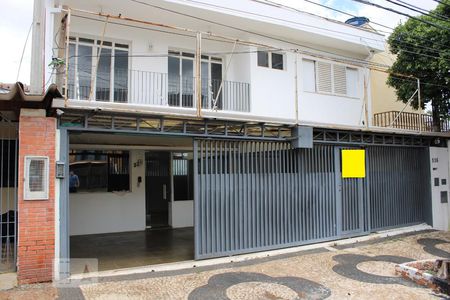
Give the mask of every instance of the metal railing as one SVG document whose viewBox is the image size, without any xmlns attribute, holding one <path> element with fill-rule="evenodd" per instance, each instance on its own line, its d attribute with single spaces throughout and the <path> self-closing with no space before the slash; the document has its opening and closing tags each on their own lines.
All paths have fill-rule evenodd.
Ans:
<svg viewBox="0 0 450 300">
<path fill-rule="evenodd" d="M 374 126 L 383 127 L 388 127 L 400 129 L 417 131 L 421 130 L 425 132 L 433 132 L 433 119 L 431 115 L 406 112 L 394 111 L 388 111 L 386 112 L 378 113 L 374 114 L 373 123 Z M 450 120 L 441 120 L 440 129 L 441 132 L 445 132 L 450 131 Z"/>
<path fill-rule="evenodd" d="M 76 85 L 73 80 L 69 80 L 68 89 L 68 95 L 69 99 L 87 100 L 90 98 L 97 101 L 109 101 L 113 102 L 174 107 L 195 108 L 195 78 L 189 77 L 170 76 L 165 73 L 160 73 L 134 70 L 130 70 L 122 72 L 115 70 L 113 79 L 109 73 L 98 73 L 95 87 L 91 90 L 91 85 L 90 74 L 87 74 L 86 78 L 78 78 Z M 250 84 L 239 82 L 215 79 L 202 78 L 202 108 L 204 109 L 245 112 L 250 112 Z"/>
</svg>

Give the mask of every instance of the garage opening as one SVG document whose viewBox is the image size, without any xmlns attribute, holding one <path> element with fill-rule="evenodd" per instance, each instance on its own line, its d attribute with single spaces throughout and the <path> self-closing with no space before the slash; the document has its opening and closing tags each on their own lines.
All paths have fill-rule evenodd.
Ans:
<svg viewBox="0 0 450 300">
<path fill-rule="evenodd" d="M 97 258 L 99 271 L 190 260 L 194 259 L 193 200 L 193 165 L 192 140 L 181 138 L 167 138 L 84 133 L 70 136 L 69 164 L 70 246 L 70 258 Z"/>
</svg>

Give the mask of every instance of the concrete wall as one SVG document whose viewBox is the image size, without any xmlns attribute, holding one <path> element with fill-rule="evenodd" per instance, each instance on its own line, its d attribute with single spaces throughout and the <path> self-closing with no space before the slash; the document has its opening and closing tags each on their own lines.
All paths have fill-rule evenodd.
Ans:
<svg viewBox="0 0 450 300">
<path fill-rule="evenodd" d="M 432 206 L 433 228 L 441 230 L 450 230 L 450 206 L 448 202 L 450 197 L 449 180 L 449 153 L 448 148 L 444 148 L 430 147 L 430 155 L 431 177 Z M 442 193 L 447 193 L 447 203 L 442 203 Z"/>
<path fill-rule="evenodd" d="M 116 232 L 137 231 L 145 229 L 145 165 L 143 164 L 138 167 L 131 167 L 131 191 L 111 193 L 105 192 L 87 193 L 83 192 L 75 193 L 71 193 L 69 197 L 70 205 L 70 235 L 77 235 Z M 134 150 L 130 152 L 130 159 L 131 165 L 140 158 L 144 161 L 144 151 L 140 150 Z M 141 175 L 143 182 L 138 186 L 137 178 Z"/>
</svg>

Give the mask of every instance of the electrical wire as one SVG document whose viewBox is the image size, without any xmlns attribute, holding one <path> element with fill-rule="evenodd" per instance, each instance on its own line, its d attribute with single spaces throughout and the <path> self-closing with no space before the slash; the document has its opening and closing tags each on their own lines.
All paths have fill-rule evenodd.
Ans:
<svg viewBox="0 0 450 300">
<path fill-rule="evenodd" d="M 419 10 L 429 14 L 437 16 L 446 20 L 450 19 L 446 16 L 439 14 L 434 11 L 430 11 L 417 6 L 409 3 L 405 1 L 401 0 L 397 0 L 395 1 L 406 5 L 407 5 L 411 7 Z"/>
<path fill-rule="evenodd" d="M 381 9 L 395 13 L 415 20 L 421 22 L 439 29 L 450 30 L 450 28 L 446 26 L 441 26 L 441 25 L 416 17 L 406 13 L 396 10 L 368 1 L 364 0 L 352 0 L 352 1 L 367 5 L 373 6 Z"/>
<path fill-rule="evenodd" d="M 22 64 L 26 48 L 29 38 L 33 25 L 33 22 L 32 22 L 29 28 L 24 45 L 23 47 L 21 56 L 17 72 L 16 81 L 17 82 L 19 81 L 19 77 Z"/>
<path fill-rule="evenodd" d="M 391 0 L 385 0 L 385 1 L 393 4 L 410 10 L 421 14 L 428 17 L 437 19 L 441 21 L 447 21 L 448 19 L 449 18 L 437 16 L 433 16 L 430 12 L 425 11 L 425 13 L 423 10 L 414 8 L 411 6 L 410 8 L 409 4 L 404 4 Z"/>
<path fill-rule="evenodd" d="M 439 0 L 432 0 L 434 1 L 445 6 L 450 7 L 450 4 L 445 3 L 445 1 Z"/>
<path fill-rule="evenodd" d="M 178 33 L 175 32 L 156 29 L 149 29 L 151 28 L 127 24 L 117 22 L 109 21 L 110 24 L 114 24 L 122 26 L 127 26 L 147 30 L 161 32 L 165 33 L 185 36 L 193 38 L 195 37 L 193 35 Z M 339 62 L 350 63 L 355 63 L 359 64 L 362 63 L 369 66 L 376 67 L 388 68 L 390 66 L 376 63 L 374 63 L 366 60 L 362 61 L 351 58 L 349 59 L 342 60 Z M 130 57 L 156 57 L 167 56 L 167 54 L 150 55 L 134 55 Z M 104 22 L 96 18 L 85 17 L 85 16 L 74 15 L 72 16 L 88 19 L 99 22 Z M 258 50 L 254 51 L 242 51 L 236 52 L 239 54 L 250 53 L 254 53 Z M 231 53 L 227 52 L 215 52 L 214 54 L 218 55 L 222 54 L 226 55 Z M 281 51 L 294 51 L 297 49 L 278 49 Z M 418 55 L 422 54 L 413 51 L 407 50 L 404 52 L 414 53 Z M 313 53 L 303 52 L 304 54 L 318 57 Z M 436 59 L 440 57 L 434 57 L 430 55 L 426 55 Z M 215 41 L 221 42 L 220 40 L 212 39 Z M 230 40 L 226 42 L 231 43 Z M 324 57 L 319 57 L 322 58 Z"/>
<path fill-rule="evenodd" d="M 281 40 L 273 37 L 264 35 L 250 31 L 219 23 L 219 22 L 212 21 L 194 16 L 164 8 L 150 4 L 145 2 L 134 0 L 130 0 L 130 1 L 153 7 L 172 12 L 172 13 L 179 14 L 189 17 L 202 20 L 203 21 L 234 29 L 246 32 L 276 40 L 279 40 L 286 43 L 303 46 L 305 45 L 298 44 L 288 41 Z M 375 66 L 388 68 L 388 66 L 381 64 L 374 64 L 369 61 L 365 60 L 359 60 L 343 56 L 340 56 L 345 58 L 344 62 L 349 63 L 355 63 L 353 62 L 362 63 L 373 67 Z M 118 25 L 128 26 L 145 29 L 149 29 L 147 28 L 114 22 Z M 322 52 L 329 53 L 335 57 L 336 55 L 333 53 L 316 49 L 311 47 L 304 47 Z M 299 51 L 299 53 L 303 53 L 309 55 L 317 57 L 317 53 L 308 53 L 304 51 L 303 52 Z M 169 31 L 165 31 L 167 33 L 180 35 L 181 34 L 171 32 Z M 101 21 L 101 20 L 90 18 L 96 21 Z M 215 40 L 222 43 L 226 41 Z M 189 35 L 184 35 L 187 36 L 194 37 Z M 146 57 L 150 57 L 147 54 Z M 332 58 L 326 58 L 329 59 L 334 59 Z M 164 32 L 159 30 L 154 31 L 159 31 Z M 158 56 L 163 56 L 162 54 Z M 428 84 L 427 82 L 423 84 Z M 151 56 L 155 57 L 154 55 Z"/>
<path fill-rule="evenodd" d="M 341 10 L 322 4 L 320 4 L 310 0 L 302 0 L 304 1 L 333 11 L 338 12 L 347 16 L 356 17 L 358 17 L 357 16 Z M 283 5 L 273 1 L 268 0 L 264 0 L 264 2 L 268 2 L 266 3 L 271 4 L 273 3 L 279 5 L 280 8 L 285 9 L 294 9 L 292 10 L 302 13 L 304 12 L 302 11 L 292 7 L 283 6 Z M 375 22 L 370 20 L 369 23 L 374 24 L 393 30 L 391 31 L 395 30 L 395 28 L 387 26 L 383 24 Z M 447 45 L 443 45 L 435 42 L 436 45 L 439 45 L 445 49 L 449 47 Z M 407 42 L 408 41 L 402 41 L 400 42 L 408 44 L 416 46 L 415 45 L 415 44 Z M 393 33 L 376 29 L 378 30 L 377 31 L 383 32 L 389 34 Z M 256 0 L 252 0 L 260 3 L 262 3 Z"/>
</svg>

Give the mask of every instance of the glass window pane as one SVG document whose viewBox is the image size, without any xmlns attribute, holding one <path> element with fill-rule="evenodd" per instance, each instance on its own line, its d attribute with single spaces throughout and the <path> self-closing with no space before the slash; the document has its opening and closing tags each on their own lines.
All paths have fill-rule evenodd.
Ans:
<svg viewBox="0 0 450 300">
<path fill-rule="evenodd" d="M 202 107 L 205 108 L 209 108 L 209 88 L 210 84 L 209 79 L 209 63 L 207 62 L 202 62 L 201 65 L 202 88 Z"/>
<path fill-rule="evenodd" d="M 211 66 L 211 79 L 212 77 L 211 83 L 212 93 L 213 99 L 217 99 L 217 101 L 215 104 L 216 107 L 212 107 L 215 109 L 221 109 L 223 108 L 222 101 L 222 97 L 224 89 L 222 87 L 222 90 L 219 96 L 218 95 L 219 90 L 222 82 L 222 64 L 212 63 Z"/>
<path fill-rule="evenodd" d="M 80 45 L 78 47 L 78 99 L 83 99 L 81 100 L 89 99 L 89 97 L 91 86 L 92 62 L 92 46 Z"/>
<path fill-rule="evenodd" d="M 283 60 L 283 54 L 276 53 L 272 53 L 272 68 L 275 69 L 282 70 L 284 69 Z"/>
<path fill-rule="evenodd" d="M 180 62 L 179 58 L 173 57 L 168 57 L 168 104 L 171 106 L 179 106 L 180 102 Z"/>
<path fill-rule="evenodd" d="M 194 86 L 193 73 L 193 61 L 191 60 L 183 59 L 182 62 L 182 106 L 185 107 L 193 107 Z"/>
<path fill-rule="evenodd" d="M 110 93 L 111 71 L 111 54 L 112 50 L 107 48 L 102 48 L 101 52 L 97 71 L 96 84 L 96 100 L 101 101 L 110 101 Z"/>
<path fill-rule="evenodd" d="M 115 49 L 114 72 L 114 102 L 127 102 L 128 96 L 128 51 L 123 50 L 119 50 Z"/>
<path fill-rule="evenodd" d="M 264 51 L 258 51 L 257 54 L 258 66 L 267 67 L 269 67 L 269 59 L 268 52 Z"/>
<path fill-rule="evenodd" d="M 32 160 L 30 161 L 29 172 L 29 188 L 30 192 L 39 192 L 44 191 L 44 172 L 45 162 L 42 160 Z"/>
<path fill-rule="evenodd" d="M 347 95 L 350 97 L 359 97 L 359 92 L 358 86 L 359 88 L 358 75 L 358 70 L 353 68 L 346 68 L 346 77 L 347 91 Z"/>
</svg>

